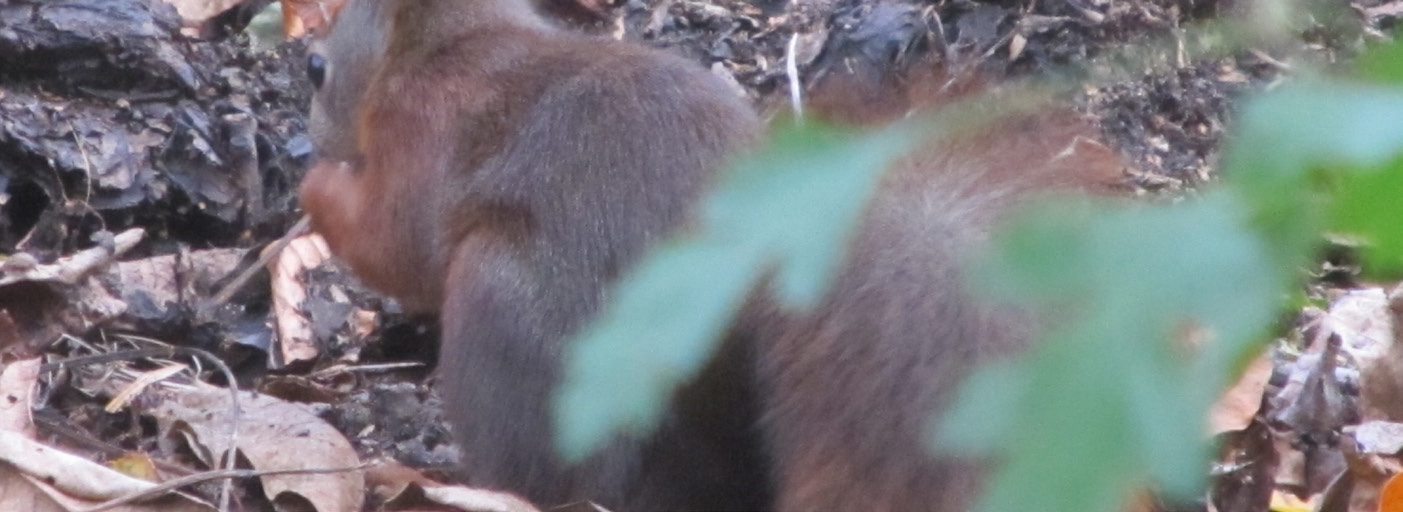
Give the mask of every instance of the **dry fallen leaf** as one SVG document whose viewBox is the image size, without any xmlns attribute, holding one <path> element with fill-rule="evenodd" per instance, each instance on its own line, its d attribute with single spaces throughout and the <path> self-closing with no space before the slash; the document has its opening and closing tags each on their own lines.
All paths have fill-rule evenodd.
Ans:
<svg viewBox="0 0 1403 512">
<path fill-rule="evenodd" d="M 1378 512 L 1403 512 L 1403 473 L 1400 474 L 1395 475 L 1387 481 L 1381 490 Z"/>
<path fill-rule="evenodd" d="M 0 375 L 0 430 L 14 432 L 33 438 L 35 432 L 29 412 L 33 404 L 32 395 L 39 373 L 42 361 L 37 358 L 16 361 L 6 365 Z"/>
<path fill-rule="evenodd" d="M 1289 365 L 1282 365 L 1288 377 L 1280 391 L 1270 398 L 1272 405 L 1269 420 L 1290 429 L 1297 434 L 1316 440 L 1327 439 L 1344 426 L 1357 423 L 1360 419 L 1358 399 L 1348 391 L 1348 386 L 1342 375 L 1349 371 L 1341 366 L 1342 336 L 1335 332 L 1328 332 L 1319 343 L 1319 351 L 1305 354 Z"/>
<path fill-rule="evenodd" d="M 318 356 L 319 352 L 310 322 L 300 308 L 307 295 L 306 285 L 300 278 L 303 271 L 315 267 L 330 258 L 330 251 L 321 235 L 312 234 L 300 236 L 290 241 L 284 249 L 276 255 L 270 268 L 274 315 L 278 337 L 281 343 L 282 360 L 285 365 L 301 361 L 312 361 Z"/>
<path fill-rule="evenodd" d="M 69 512 L 87 509 L 106 501 L 149 491 L 157 486 L 153 483 L 132 477 L 81 457 L 38 443 L 32 439 L 33 425 L 29 422 L 27 397 L 37 378 L 40 360 L 34 359 L 8 364 L 0 378 L 0 396 L 10 397 L 9 408 L 1 410 L 0 429 L 0 511 Z M 208 512 L 214 508 L 181 494 L 165 494 L 156 496 L 142 503 L 115 507 L 109 510 L 124 512 Z"/>
<path fill-rule="evenodd" d="M 291 39 L 301 37 L 310 33 L 331 22 L 343 4 L 345 0 L 282 0 L 285 37 Z"/>
<path fill-rule="evenodd" d="M 1223 393 L 1209 411 L 1208 418 L 1208 429 L 1210 434 L 1215 435 L 1226 432 L 1242 430 L 1250 424 L 1259 410 L 1264 392 L 1273 372 L 1273 367 L 1269 354 L 1262 354 L 1251 363 L 1233 386 Z"/>
<path fill-rule="evenodd" d="M 105 266 L 114 261 L 115 257 L 123 254 L 135 247 L 145 237 L 145 230 L 134 228 L 113 236 L 111 245 L 101 244 L 61 258 L 51 264 L 41 264 L 34 262 L 27 264 L 16 264 L 8 259 L 3 266 L 4 273 L 0 277 L 0 286 L 21 282 L 48 282 L 73 285 L 78 284 L 81 279 L 97 269 Z M 11 259 L 18 259 L 23 253 L 12 255 Z"/>
<path fill-rule="evenodd" d="M 109 500 L 143 492 L 153 488 L 156 484 L 130 477 L 83 458 L 62 452 L 10 432 L 0 431 L 0 510 L 35 512 L 71 512 L 84 511 Z M 154 497 L 140 503 L 116 506 L 105 510 L 116 512 L 212 512 L 215 508 L 185 495 L 176 493 Z"/>
<path fill-rule="evenodd" d="M 404 466 L 388 459 L 368 470 L 366 475 L 367 483 L 376 495 L 382 499 L 388 508 L 409 508 L 426 503 L 447 506 L 466 512 L 540 512 L 528 502 L 510 493 L 443 484 L 428 478 L 416 470 Z"/>
<path fill-rule="evenodd" d="M 334 428 L 317 417 L 308 406 L 243 391 L 239 395 L 240 421 L 235 441 L 239 453 L 258 471 L 302 470 L 343 470 L 347 471 L 266 475 L 260 477 L 266 496 L 276 504 L 305 500 L 321 512 L 348 512 L 361 510 L 365 483 L 361 470 L 352 470 L 361 463 L 350 443 Z M 155 395 L 159 402 L 150 410 L 168 437 L 183 437 L 193 451 L 212 467 L 219 466 L 229 448 L 231 400 L 229 390 L 197 383 L 193 390 L 163 390 Z"/>
</svg>

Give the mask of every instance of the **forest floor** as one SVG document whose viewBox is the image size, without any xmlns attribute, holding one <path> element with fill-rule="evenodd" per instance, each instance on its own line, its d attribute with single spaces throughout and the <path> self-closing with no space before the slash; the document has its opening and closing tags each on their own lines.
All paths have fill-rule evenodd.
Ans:
<svg viewBox="0 0 1403 512">
<path fill-rule="evenodd" d="M 236 10 L 201 27 L 202 37 L 183 36 L 175 9 L 149 0 L 0 1 L 0 253 L 11 255 L 0 266 L 0 343 L 12 357 L 44 355 L 67 366 L 44 366 L 45 394 L 33 417 L 43 440 L 104 460 L 163 453 L 151 467 L 177 475 L 191 472 L 170 460 L 222 451 L 221 415 L 197 415 L 227 405 L 223 393 L 202 389 L 198 405 L 185 398 L 144 398 L 106 411 L 101 400 L 142 388 L 103 377 L 121 372 L 127 381 L 180 364 L 196 364 L 202 378 L 288 401 L 244 403 L 264 418 L 326 425 L 306 437 L 350 449 L 343 459 L 315 461 L 318 467 L 338 467 L 386 455 L 415 468 L 447 468 L 456 457 L 428 384 L 436 348 L 432 323 L 399 314 L 395 305 L 355 285 L 331 264 L 292 284 L 302 288 L 306 342 L 299 352 L 276 343 L 279 277 L 261 273 L 230 297 L 215 296 L 299 220 L 294 192 L 313 150 L 306 132 L 310 86 L 304 76 L 305 42 L 290 41 L 262 51 L 237 31 L 248 18 Z M 1130 162 L 1126 180 L 1143 196 L 1172 201 L 1213 185 L 1222 146 L 1241 101 L 1309 69 L 1330 74 L 1345 67 L 1366 45 L 1386 39 L 1403 15 L 1403 1 L 1341 1 L 1289 20 L 1289 36 L 1270 47 L 1214 51 L 1212 26 L 1223 21 L 1251 29 L 1254 2 L 1223 0 L 946 0 L 911 3 L 850 0 L 635 0 L 595 12 L 586 29 L 670 49 L 702 63 L 731 82 L 770 117 L 791 109 L 790 87 L 861 58 L 890 68 L 896 80 L 905 69 L 933 62 L 993 79 L 1041 78 L 1075 85 L 1072 102 Z M 1347 424 L 1307 429 L 1253 405 L 1218 430 L 1225 454 L 1211 495 L 1193 511 L 1246 512 L 1290 495 L 1317 500 L 1349 473 L 1363 488 L 1343 510 L 1368 511 L 1380 483 L 1399 463 L 1387 458 L 1370 461 L 1381 470 L 1362 470 L 1338 439 Z M 1281 390 L 1313 369 L 1324 349 L 1302 342 L 1301 358 L 1274 356 L 1246 401 L 1285 403 Z M 1354 307 L 1378 309 L 1384 290 L 1356 288 L 1347 258 L 1330 258 L 1308 293 Z M 238 444 L 254 466 L 278 458 L 246 445 L 282 441 L 252 433 Z M 229 367 L 226 375 L 171 345 L 213 353 Z M 1291 338 L 1313 339 L 1308 327 L 1325 312 L 1306 311 Z M 265 477 L 265 495 L 295 484 Z M 1338 384 L 1347 396 L 1368 395 L 1353 381 Z M 175 431 L 185 432 L 183 449 L 172 440 Z M 284 411 L 286 402 L 310 405 Z M 216 485 L 196 490 L 217 495 Z"/>
</svg>

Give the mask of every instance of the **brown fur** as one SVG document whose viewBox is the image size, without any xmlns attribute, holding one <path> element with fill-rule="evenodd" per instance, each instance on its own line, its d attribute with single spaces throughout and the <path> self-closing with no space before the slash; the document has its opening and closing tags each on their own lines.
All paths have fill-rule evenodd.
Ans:
<svg viewBox="0 0 1403 512">
<path fill-rule="evenodd" d="M 597 310 L 608 285 L 650 245 L 676 229 L 726 158 L 752 142 L 759 126 L 753 112 L 714 76 L 674 56 L 623 43 L 553 29 L 518 0 L 354 0 L 346 6 L 335 26 L 313 49 L 328 60 L 330 73 L 314 104 L 313 129 L 323 154 L 302 185 L 302 204 L 333 250 L 367 283 L 397 298 L 414 311 L 441 311 L 445 341 L 439 364 L 440 388 L 463 453 L 463 475 L 470 484 L 514 490 L 546 505 L 583 498 L 630 508 L 746 508 L 763 504 L 763 472 L 741 452 L 715 460 L 714 439 L 752 437 L 684 426 L 667 428 L 675 442 L 650 444 L 623 440 L 583 466 L 568 467 L 552 453 L 548 399 L 559 377 L 561 342 Z M 678 468 L 651 462 L 660 457 L 685 458 L 700 465 L 686 474 L 671 474 Z M 731 390 L 732 404 L 705 404 L 711 411 L 746 410 L 745 395 Z M 727 379 L 711 378 L 692 387 L 737 388 Z M 688 481 L 707 481 L 703 496 L 688 489 Z M 721 415 L 715 424 L 752 425 Z"/>
<path fill-rule="evenodd" d="M 758 349 L 763 418 L 775 478 L 778 510 L 929 510 L 951 512 L 968 510 L 980 489 L 984 470 L 979 462 L 931 454 L 925 444 L 935 418 L 974 367 L 1025 350 L 1037 329 L 1036 321 L 1020 311 L 993 303 L 969 287 L 966 277 L 971 258 L 981 254 L 992 226 L 1030 199 L 1051 194 L 1115 195 L 1122 189 L 1124 161 L 1098 140 L 1097 132 L 1073 112 L 1055 108 L 1004 117 L 939 140 L 931 140 L 895 164 L 881 181 L 831 292 L 814 312 L 794 317 L 762 339 Z M 913 111 L 930 110 L 988 88 L 978 76 L 949 76 L 930 63 L 913 65 L 903 77 L 869 64 L 831 71 L 809 91 L 816 116 L 869 126 L 901 118 Z"/>
<path fill-rule="evenodd" d="M 367 282 L 421 311 L 441 311 L 445 339 L 438 371 L 446 408 L 463 450 L 467 483 L 516 491 L 544 505 L 589 498 L 613 509 L 963 510 L 979 486 L 978 464 L 928 455 L 921 439 L 931 419 L 974 365 L 1023 349 L 1035 327 L 1020 313 L 985 302 L 966 288 L 964 266 L 997 220 L 1026 197 L 1052 189 L 1096 191 L 1118 180 L 1120 162 L 1078 118 L 1064 111 L 1017 117 L 931 144 L 901 160 L 883 180 L 831 293 L 813 313 L 782 312 L 759 291 L 752 297 L 719 354 L 697 380 L 679 391 L 658 433 L 645 440 L 618 440 L 581 466 L 567 466 L 551 452 L 549 396 L 559 380 L 561 343 L 595 313 L 614 279 L 648 247 L 679 227 L 726 158 L 752 143 L 758 125 L 751 111 L 705 71 L 654 50 L 557 31 L 517 0 L 353 0 L 315 50 L 331 61 L 332 71 L 315 104 L 312 125 L 324 157 L 302 185 L 303 206 L 332 248 Z M 870 123 L 897 117 L 937 96 L 858 75 L 836 75 L 815 93 L 821 115 Z M 860 98 L 884 87 L 891 91 L 875 115 Z"/>
<path fill-rule="evenodd" d="M 816 311 L 798 318 L 779 334 L 759 345 L 763 419 L 773 460 L 779 510 L 929 510 L 951 512 L 967 510 L 983 476 L 979 463 L 930 454 L 925 448 L 931 421 L 974 367 L 1025 349 L 1037 327 L 1025 314 L 991 303 L 967 287 L 965 270 L 970 258 L 985 244 L 991 225 L 1031 195 L 1055 189 L 1104 191 L 1102 183 L 1079 180 L 1118 175 L 1120 161 L 1106 148 L 1084 138 L 1086 130 L 1067 117 L 1039 115 L 1000 123 L 993 133 L 970 134 L 923 149 L 902 160 L 882 181 L 832 291 Z"/>
</svg>

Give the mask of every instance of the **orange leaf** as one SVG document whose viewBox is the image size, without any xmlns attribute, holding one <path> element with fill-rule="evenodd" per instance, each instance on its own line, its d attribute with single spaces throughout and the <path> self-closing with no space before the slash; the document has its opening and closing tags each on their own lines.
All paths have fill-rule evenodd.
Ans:
<svg viewBox="0 0 1403 512">
<path fill-rule="evenodd" d="M 329 25 L 343 4 L 345 0 L 281 0 L 283 5 L 284 34 L 288 39 L 297 38 L 312 32 L 323 26 Z"/>
<path fill-rule="evenodd" d="M 1403 477 L 1403 472 L 1393 476 L 1385 483 L 1380 493 L 1379 506 L 1379 512 L 1403 512 Z"/>
</svg>

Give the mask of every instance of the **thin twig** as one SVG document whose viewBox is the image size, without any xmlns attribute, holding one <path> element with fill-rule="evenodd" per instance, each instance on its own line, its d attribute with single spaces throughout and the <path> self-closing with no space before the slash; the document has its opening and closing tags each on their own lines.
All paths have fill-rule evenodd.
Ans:
<svg viewBox="0 0 1403 512">
<path fill-rule="evenodd" d="M 246 268 L 234 279 L 225 285 L 225 287 L 201 305 L 202 310 L 209 311 L 224 304 L 238 291 L 284 249 L 296 238 L 309 230 L 310 224 L 309 217 L 303 216 L 285 235 L 268 246 L 256 263 Z"/>
<path fill-rule="evenodd" d="M 797 55 L 797 47 L 799 35 L 796 31 L 790 38 L 786 46 L 786 60 L 785 69 L 789 84 L 791 106 L 795 114 L 796 119 L 802 120 L 804 116 L 803 109 L 802 86 L 798 70 Z"/>
<path fill-rule="evenodd" d="M 272 470 L 263 471 L 253 470 L 227 469 L 197 473 L 162 482 L 142 491 L 128 494 L 82 510 L 82 512 L 100 512 L 171 492 L 179 488 L 216 479 L 224 479 L 227 486 L 233 479 L 294 474 L 323 474 L 361 471 L 377 465 L 373 462 L 345 468 L 307 469 Z"/>
</svg>

